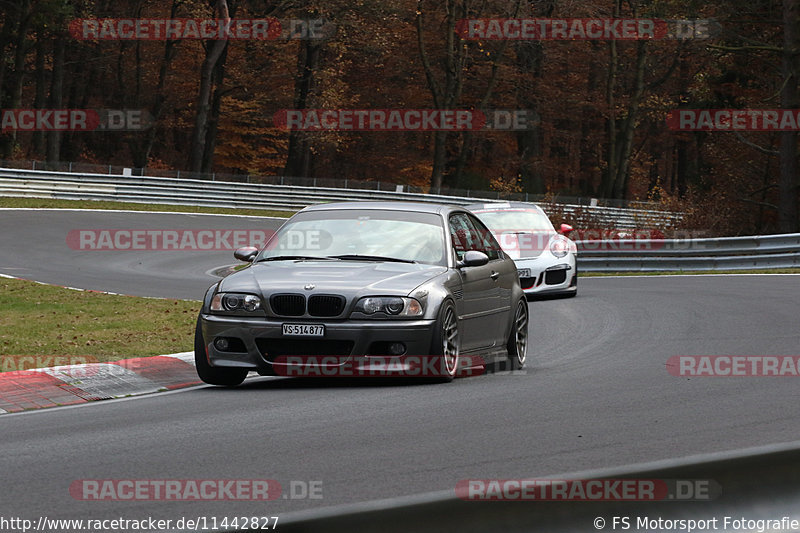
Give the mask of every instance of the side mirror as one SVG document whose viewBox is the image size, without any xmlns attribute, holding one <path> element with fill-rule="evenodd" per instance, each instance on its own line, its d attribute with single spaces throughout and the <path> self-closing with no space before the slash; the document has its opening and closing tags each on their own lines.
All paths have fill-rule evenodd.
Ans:
<svg viewBox="0 0 800 533">
<path fill-rule="evenodd" d="M 245 262 L 251 262 L 258 254 L 258 249 L 254 247 L 243 247 L 234 251 L 234 256 L 237 260 Z"/>
<path fill-rule="evenodd" d="M 485 253 L 475 250 L 471 250 L 466 252 L 462 260 L 457 263 L 457 268 L 470 267 L 474 267 L 486 265 L 489 261 L 488 257 Z"/>
<path fill-rule="evenodd" d="M 567 224 L 561 224 L 559 232 L 560 233 L 565 236 L 572 232 L 574 229 L 573 227 Z"/>
</svg>

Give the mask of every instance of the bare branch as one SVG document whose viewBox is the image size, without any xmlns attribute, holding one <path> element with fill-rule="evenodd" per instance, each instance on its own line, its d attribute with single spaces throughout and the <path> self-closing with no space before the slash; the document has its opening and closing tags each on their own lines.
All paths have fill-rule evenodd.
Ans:
<svg viewBox="0 0 800 533">
<path fill-rule="evenodd" d="M 739 141 L 748 146 L 755 149 L 760 152 L 765 154 L 774 156 L 779 155 L 779 151 L 765 148 L 758 145 L 749 141 L 742 136 L 740 132 L 734 132 L 734 134 Z"/>
</svg>

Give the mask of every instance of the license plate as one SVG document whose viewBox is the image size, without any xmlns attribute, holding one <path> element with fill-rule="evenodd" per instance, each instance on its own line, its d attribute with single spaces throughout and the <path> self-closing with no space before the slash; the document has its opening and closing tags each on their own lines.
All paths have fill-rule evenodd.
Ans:
<svg viewBox="0 0 800 533">
<path fill-rule="evenodd" d="M 283 336 L 299 336 L 322 337 L 324 336 L 325 326 L 323 325 L 295 324 L 282 324 L 282 332 Z"/>
<path fill-rule="evenodd" d="M 529 269 L 518 269 L 518 274 L 519 278 L 530 278 L 531 276 L 531 270 Z"/>
</svg>

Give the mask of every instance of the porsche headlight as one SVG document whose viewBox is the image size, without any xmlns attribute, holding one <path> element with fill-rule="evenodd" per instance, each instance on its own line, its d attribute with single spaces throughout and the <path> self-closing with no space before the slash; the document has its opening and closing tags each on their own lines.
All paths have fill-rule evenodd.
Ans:
<svg viewBox="0 0 800 533">
<path fill-rule="evenodd" d="M 419 301 L 413 298 L 401 297 L 364 297 L 357 302 L 354 311 L 360 313 L 367 315 L 387 315 L 391 317 L 413 317 L 422 316 L 424 312 L 423 308 Z"/>
<path fill-rule="evenodd" d="M 259 297 L 251 294 L 235 293 L 218 293 L 213 296 L 210 308 L 211 311 L 234 312 L 244 312 L 251 313 L 262 309 L 262 303 Z"/>
<path fill-rule="evenodd" d="M 569 253 L 570 249 L 569 243 L 566 239 L 562 238 L 554 238 L 550 244 L 550 251 L 555 257 L 559 258 L 563 258 Z"/>
</svg>

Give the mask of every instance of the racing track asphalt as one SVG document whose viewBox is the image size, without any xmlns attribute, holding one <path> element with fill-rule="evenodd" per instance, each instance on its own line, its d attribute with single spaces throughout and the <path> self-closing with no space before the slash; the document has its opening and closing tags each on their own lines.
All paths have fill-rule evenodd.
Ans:
<svg viewBox="0 0 800 533">
<path fill-rule="evenodd" d="M 678 378 L 668 374 L 664 363 L 673 355 L 798 355 L 800 285 L 798 276 L 582 278 L 578 298 L 532 302 L 531 349 L 526 373 L 515 375 L 492 374 L 436 385 L 253 378 L 234 390 L 201 387 L 180 392 L 0 417 L 0 515 L 36 518 L 179 518 L 183 516 L 279 515 L 287 512 L 453 488 L 459 480 L 478 478 L 518 478 L 592 469 L 795 440 L 799 421 L 797 378 Z M 152 215 L 93 214 L 37 212 L 34 223 L 0 211 L 2 267 L 28 269 L 14 275 L 63 284 L 151 295 L 170 290 L 177 297 L 197 297 L 208 284 L 203 268 L 229 263 L 227 254 L 207 258 L 183 252 L 165 257 L 76 254 L 64 247 L 61 231 L 90 224 L 180 224 L 190 227 L 239 226 L 239 221 L 214 217 L 168 218 Z M 323 500 L 278 500 L 274 502 L 85 502 L 72 499 L 67 488 L 78 479 L 223 479 L 274 479 L 280 482 L 319 480 L 323 482 Z M 18 243 L 26 243 L 27 257 L 48 260 L 27 262 Z"/>
<path fill-rule="evenodd" d="M 0 273 L 60 285 L 143 296 L 192 299 L 201 300 L 207 288 L 220 278 L 209 275 L 208 270 L 236 263 L 231 250 L 179 250 L 169 243 L 166 250 L 142 251 L 80 248 L 80 241 L 67 240 L 71 231 L 140 230 L 172 232 L 190 229 L 201 231 L 208 230 L 218 232 L 220 245 L 233 244 L 234 232 L 226 236 L 225 231 L 237 231 L 242 238 L 251 230 L 276 231 L 285 219 L 210 215 L 72 210 L 0 210 Z M 122 246 L 128 246 L 128 240 L 121 240 Z M 96 233 L 96 242 L 100 242 L 100 233 Z"/>
</svg>

